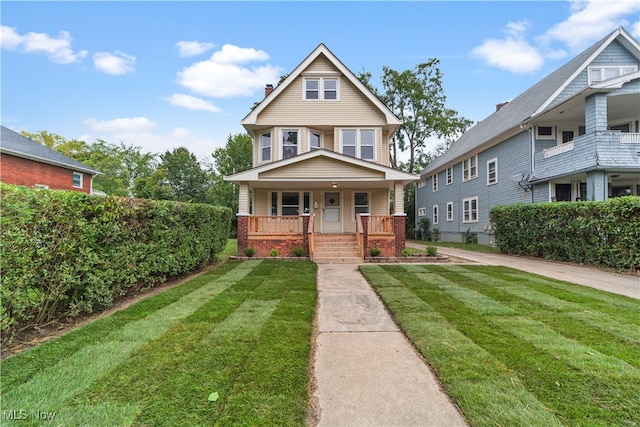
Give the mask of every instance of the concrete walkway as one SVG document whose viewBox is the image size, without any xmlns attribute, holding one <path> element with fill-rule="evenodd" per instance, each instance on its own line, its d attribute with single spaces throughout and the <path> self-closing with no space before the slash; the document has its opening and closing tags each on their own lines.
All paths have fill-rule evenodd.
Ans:
<svg viewBox="0 0 640 427">
<path fill-rule="evenodd" d="M 462 426 L 466 425 L 457 408 L 442 390 L 440 384 L 430 369 L 395 324 L 379 299 L 354 264 L 319 264 L 318 272 L 319 307 L 314 367 L 315 389 L 313 398 L 316 418 L 312 423 L 321 426 Z"/>
<path fill-rule="evenodd" d="M 640 299 L 640 276 L 614 273 L 601 270 L 596 268 L 567 263 L 547 261 L 543 260 L 499 254 L 493 254 L 476 252 L 452 248 L 438 247 L 439 253 L 464 259 L 478 263 L 489 265 L 497 265 L 509 267 L 555 279 L 569 282 L 635 298 Z M 422 244 L 407 243 L 405 246 L 422 249 L 426 246 Z"/>
</svg>

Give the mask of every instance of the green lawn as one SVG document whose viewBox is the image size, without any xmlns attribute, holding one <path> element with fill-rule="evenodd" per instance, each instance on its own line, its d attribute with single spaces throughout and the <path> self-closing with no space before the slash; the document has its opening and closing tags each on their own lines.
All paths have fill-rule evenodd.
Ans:
<svg viewBox="0 0 640 427">
<path fill-rule="evenodd" d="M 252 260 L 243 262 L 230 261 L 186 283 L 139 302 L 108 317 L 102 318 L 61 337 L 21 354 L 9 358 L 0 363 L 3 425 L 14 410 L 17 418 L 25 414 L 27 424 L 40 425 L 36 413 L 55 413 L 54 425 L 120 426 L 125 425 L 305 425 L 309 399 L 311 341 L 316 301 L 315 264 L 308 262 L 267 261 Z"/>
<path fill-rule="evenodd" d="M 385 302 L 399 324 L 437 373 L 447 391 L 473 426 L 639 426 L 640 420 L 640 301 L 500 267 L 475 266 L 365 265 L 360 268 Z"/>
<path fill-rule="evenodd" d="M 410 243 L 421 245 L 424 247 L 429 246 L 434 246 L 446 248 L 454 248 L 461 249 L 478 252 L 489 253 L 501 253 L 499 248 L 494 246 L 490 246 L 477 244 L 471 244 L 452 242 L 440 242 L 442 241 L 434 242 L 428 242 L 417 240 L 411 240 Z"/>
</svg>

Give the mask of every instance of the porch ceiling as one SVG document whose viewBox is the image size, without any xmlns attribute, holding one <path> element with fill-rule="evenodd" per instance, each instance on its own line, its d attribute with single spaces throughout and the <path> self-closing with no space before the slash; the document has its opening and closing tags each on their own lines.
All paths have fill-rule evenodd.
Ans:
<svg viewBox="0 0 640 427">
<path fill-rule="evenodd" d="M 333 190 L 338 191 L 342 189 L 378 189 L 385 188 L 390 190 L 394 188 L 394 181 L 389 181 L 379 180 L 371 181 L 335 178 L 334 179 L 318 180 L 302 180 L 298 179 L 294 180 L 289 179 L 261 181 L 253 181 L 247 182 L 250 188 L 271 188 L 304 189 L 310 189 Z M 335 183 L 337 188 L 331 187 Z"/>
<path fill-rule="evenodd" d="M 631 120 L 636 120 L 640 103 L 640 94 L 626 94 L 611 96 L 607 97 L 607 113 L 609 124 L 615 124 Z M 555 122 L 578 123 L 584 123 L 585 119 L 585 101 L 584 97 L 573 97 L 565 102 L 561 103 L 535 119 L 538 122 L 551 119 Z"/>
</svg>

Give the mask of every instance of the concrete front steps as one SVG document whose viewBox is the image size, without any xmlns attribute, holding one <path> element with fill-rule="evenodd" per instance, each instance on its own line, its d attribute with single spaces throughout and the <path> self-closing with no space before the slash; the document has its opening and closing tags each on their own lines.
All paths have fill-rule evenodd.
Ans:
<svg viewBox="0 0 640 427">
<path fill-rule="evenodd" d="M 322 264 L 358 264 L 364 262 L 360 255 L 360 250 L 356 234 L 314 234 L 314 250 L 312 258 L 315 263 Z"/>
</svg>

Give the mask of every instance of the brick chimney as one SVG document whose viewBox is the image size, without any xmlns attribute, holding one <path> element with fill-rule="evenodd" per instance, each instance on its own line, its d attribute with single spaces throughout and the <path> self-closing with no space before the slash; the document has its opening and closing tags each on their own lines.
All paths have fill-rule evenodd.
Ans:
<svg viewBox="0 0 640 427">
<path fill-rule="evenodd" d="M 505 101 L 505 102 L 500 103 L 496 105 L 496 111 L 500 110 L 503 107 L 509 103 L 509 101 Z"/>
<path fill-rule="evenodd" d="M 272 84 L 267 84 L 265 88 L 265 99 L 272 91 L 273 93 L 274 88 Z"/>
</svg>

